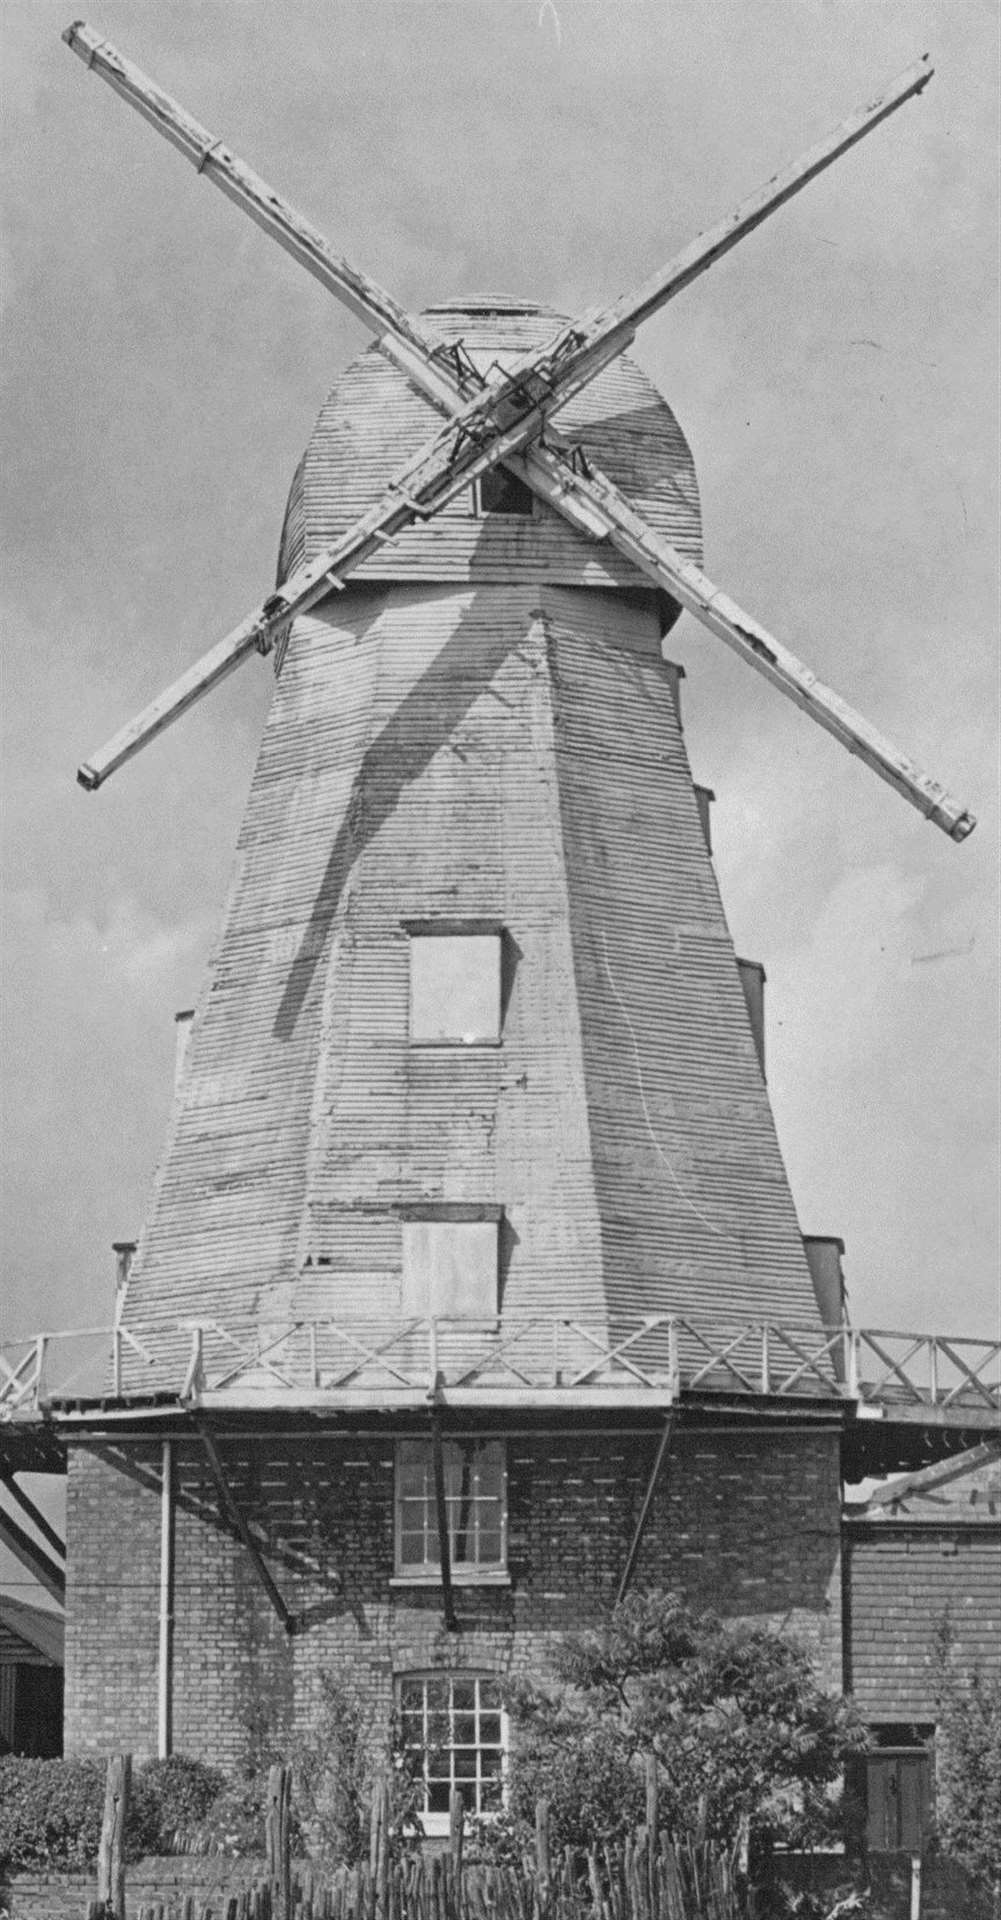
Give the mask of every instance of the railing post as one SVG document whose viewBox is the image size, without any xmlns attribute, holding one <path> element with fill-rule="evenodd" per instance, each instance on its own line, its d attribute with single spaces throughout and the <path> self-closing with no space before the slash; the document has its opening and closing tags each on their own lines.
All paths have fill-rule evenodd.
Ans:
<svg viewBox="0 0 1001 1920">
<path fill-rule="evenodd" d="M 429 1397 L 433 1397 L 437 1392 L 439 1373 L 438 1340 L 438 1325 L 436 1316 L 431 1316 L 428 1323 L 429 1331 L 429 1378 L 428 1389 Z"/>
<path fill-rule="evenodd" d="M 559 1331 L 560 1323 L 558 1318 L 554 1318 L 552 1325 L 552 1384 L 554 1388 L 558 1386 L 560 1382 L 559 1357 Z"/>
<path fill-rule="evenodd" d="M 672 1314 L 668 1319 L 668 1386 L 671 1399 L 676 1400 L 680 1395 L 681 1385 L 678 1331 L 676 1317 Z"/>
<path fill-rule="evenodd" d="M 36 1407 L 40 1402 L 42 1397 L 44 1373 L 47 1353 L 47 1336 L 42 1335 L 37 1338 L 35 1345 L 35 1401 Z"/>
<path fill-rule="evenodd" d="M 860 1332 L 856 1329 L 846 1328 L 846 1379 L 849 1395 L 857 1400 L 860 1395 Z"/>
<path fill-rule="evenodd" d="M 112 1331 L 113 1350 L 112 1359 L 113 1394 L 116 1399 L 120 1397 L 122 1388 L 122 1343 L 120 1327 L 116 1324 Z"/>
<path fill-rule="evenodd" d="M 762 1323 L 761 1330 L 761 1367 L 760 1388 L 762 1395 L 767 1396 L 770 1392 L 770 1364 L 769 1325 L 767 1321 Z"/>
<path fill-rule="evenodd" d="M 311 1382 L 313 1390 L 319 1389 L 319 1377 L 317 1347 L 317 1330 L 315 1321 L 311 1321 L 309 1325 L 309 1343 Z"/>
<path fill-rule="evenodd" d="M 184 1400 L 199 1392 L 202 1384 L 203 1370 L 202 1362 L 203 1354 L 202 1344 L 203 1338 L 203 1331 L 200 1325 L 192 1328 L 192 1345 L 189 1363 L 180 1398 Z"/>
<path fill-rule="evenodd" d="M 938 1341 L 933 1335 L 929 1340 L 929 1378 L 930 1400 L 933 1406 L 938 1404 L 939 1392 L 938 1357 Z"/>
</svg>

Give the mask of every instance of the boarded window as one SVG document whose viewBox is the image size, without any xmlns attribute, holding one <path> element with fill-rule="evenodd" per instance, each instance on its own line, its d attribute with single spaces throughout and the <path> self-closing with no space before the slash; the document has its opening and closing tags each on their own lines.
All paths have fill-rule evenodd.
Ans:
<svg viewBox="0 0 1001 1920">
<path fill-rule="evenodd" d="M 416 1044 L 457 1045 L 496 1044 L 500 1037 L 501 993 L 501 938 L 499 933 L 473 933 L 412 934 L 410 941 L 410 1039 Z"/>
<path fill-rule="evenodd" d="M 452 1673 L 402 1677 L 398 1687 L 403 1744 L 410 1757 L 418 1784 L 418 1807 L 427 1833 L 447 1833 L 451 1792 L 458 1791 L 469 1816 L 497 1813 L 502 1806 L 507 1730 L 498 1683 L 493 1677 Z"/>
<path fill-rule="evenodd" d="M 423 1218 L 404 1220 L 402 1228 L 402 1285 L 401 1306 L 404 1313 L 425 1317 L 494 1319 L 498 1309 L 498 1220 L 478 1218 L 466 1220 Z"/>
<path fill-rule="evenodd" d="M 496 1573 L 506 1567 L 506 1487 L 504 1442 L 456 1439 L 443 1443 L 444 1480 L 451 1567 L 457 1578 L 485 1570 Z M 431 1441 L 400 1441 L 397 1451 L 396 1512 L 396 1571 L 399 1576 L 440 1573 L 440 1557 Z"/>
</svg>

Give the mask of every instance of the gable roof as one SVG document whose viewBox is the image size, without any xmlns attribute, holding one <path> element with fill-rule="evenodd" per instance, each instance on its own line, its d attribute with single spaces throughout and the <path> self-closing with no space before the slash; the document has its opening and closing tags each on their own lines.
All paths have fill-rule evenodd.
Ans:
<svg viewBox="0 0 1001 1920">
<path fill-rule="evenodd" d="M 64 1619 L 58 1614 L 0 1594 L 0 1659 L 8 1663 L 18 1659 L 18 1642 L 36 1656 L 41 1655 L 45 1664 L 62 1667 L 64 1659 Z"/>
</svg>

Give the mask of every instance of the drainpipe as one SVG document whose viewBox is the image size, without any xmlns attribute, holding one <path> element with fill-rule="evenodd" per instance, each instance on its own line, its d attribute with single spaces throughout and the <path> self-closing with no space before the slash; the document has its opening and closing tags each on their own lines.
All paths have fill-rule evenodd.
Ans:
<svg viewBox="0 0 1001 1920">
<path fill-rule="evenodd" d="M 157 1750 L 159 1759 L 169 1758 L 171 1751 L 173 1592 L 174 1529 L 173 1518 L 173 1450 L 171 1440 L 164 1439 L 161 1451 L 161 1513 L 159 1595 Z"/>
</svg>

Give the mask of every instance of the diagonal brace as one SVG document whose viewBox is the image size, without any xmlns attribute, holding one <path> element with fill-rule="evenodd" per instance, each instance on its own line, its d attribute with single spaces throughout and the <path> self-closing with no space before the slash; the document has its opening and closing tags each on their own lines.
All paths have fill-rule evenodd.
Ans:
<svg viewBox="0 0 1001 1920">
<path fill-rule="evenodd" d="M 630 1585 L 644 1535 L 654 1495 L 669 1448 L 677 1418 L 677 1409 L 672 1407 L 666 1417 L 646 1487 L 640 1511 L 616 1596 L 616 1606 L 622 1602 Z"/>
<path fill-rule="evenodd" d="M 273 1608 L 290 1637 L 296 1632 L 297 1623 L 277 1587 L 258 1547 L 236 1502 L 226 1477 L 222 1460 L 208 1423 L 203 1419 L 199 1419 L 198 1426 L 224 1515 L 236 1532 L 245 1548 L 260 1582 Z"/>
</svg>

